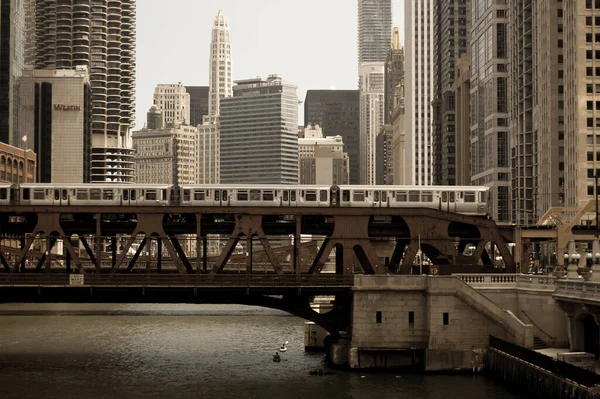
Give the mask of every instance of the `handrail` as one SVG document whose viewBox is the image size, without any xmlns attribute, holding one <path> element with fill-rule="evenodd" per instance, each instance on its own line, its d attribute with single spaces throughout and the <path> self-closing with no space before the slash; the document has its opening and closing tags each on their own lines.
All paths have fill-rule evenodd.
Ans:
<svg viewBox="0 0 600 399">
<path fill-rule="evenodd" d="M 521 310 L 521 311 L 529 320 L 532 325 L 533 325 L 540 331 L 547 336 L 552 340 L 556 340 L 556 337 L 554 337 L 549 334 L 540 328 L 527 313 L 525 310 Z"/>
</svg>

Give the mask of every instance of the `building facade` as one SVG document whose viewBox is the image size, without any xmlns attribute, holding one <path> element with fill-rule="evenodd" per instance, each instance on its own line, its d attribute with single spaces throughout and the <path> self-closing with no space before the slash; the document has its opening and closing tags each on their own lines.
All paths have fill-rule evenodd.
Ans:
<svg viewBox="0 0 600 399">
<path fill-rule="evenodd" d="M 0 142 L 0 183 L 36 183 L 36 154 L 30 149 L 22 149 Z"/>
<path fill-rule="evenodd" d="M 360 184 L 360 96 L 358 90 L 308 90 L 304 102 L 304 126 L 317 125 L 321 127 L 324 136 L 341 136 L 345 147 L 345 151 L 349 157 L 349 184 Z"/>
<path fill-rule="evenodd" d="M 233 97 L 221 99 L 220 140 L 220 179 L 223 184 L 253 183 L 260 184 L 298 184 L 298 132 L 297 128 L 298 110 L 297 86 L 287 82 L 277 75 L 271 75 L 266 79 L 259 78 L 237 81 L 233 91 Z"/>
<path fill-rule="evenodd" d="M 204 116 L 208 115 L 209 90 L 209 86 L 186 86 L 185 88 L 187 92 L 190 96 L 190 120 L 189 125 L 196 126 L 202 124 Z"/>
<path fill-rule="evenodd" d="M 112 2 L 89 0 L 80 0 L 76 2 L 67 2 L 56 0 L 49 0 L 36 4 L 36 69 L 73 69 L 77 66 L 86 66 L 90 73 L 90 81 L 92 88 L 92 182 L 105 182 L 130 183 L 134 182 L 132 152 L 130 148 L 130 134 L 133 123 L 135 104 L 135 86 L 136 64 L 135 53 L 136 39 L 136 0 L 122 0 L 118 2 Z"/>
<path fill-rule="evenodd" d="M 21 78 L 31 73 L 34 67 L 35 53 L 35 0 L 0 0 L 0 141 L 18 147 L 22 146 L 22 138 L 24 134 L 19 131 L 19 113 L 21 109 L 20 103 L 22 82 Z"/>
<path fill-rule="evenodd" d="M 470 85 L 471 81 L 470 68 L 470 57 L 469 53 L 463 53 L 456 62 L 455 79 L 453 85 L 453 96 L 455 100 L 455 116 L 456 114 L 455 123 L 455 138 L 456 178 L 456 186 L 466 186 L 471 185 L 471 142 L 470 101 Z"/>
<path fill-rule="evenodd" d="M 396 104 L 394 108 L 394 112 L 392 118 L 392 139 L 391 144 L 393 185 L 403 185 L 407 184 L 405 179 L 406 177 L 406 144 L 405 140 L 404 101 L 404 88 L 400 86 L 396 99 Z"/>
<path fill-rule="evenodd" d="M 376 168 L 376 185 L 392 185 L 394 180 L 394 174 L 393 165 L 394 163 L 392 150 L 393 130 L 393 125 L 389 124 L 385 124 L 381 128 L 376 138 L 376 150 L 377 154 L 376 159 L 377 159 Z"/>
<path fill-rule="evenodd" d="M 219 152 L 220 146 L 220 116 L 212 115 L 214 116 L 205 116 L 203 124 L 198 126 L 197 150 L 196 150 L 198 170 L 197 177 L 197 184 L 218 184 L 220 181 L 220 156 Z"/>
<path fill-rule="evenodd" d="M 384 124 L 392 124 L 392 118 L 396 100 L 395 99 L 397 87 L 404 84 L 404 63 L 405 65 L 404 49 L 400 44 L 400 34 L 398 28 L 394 28 L 392 36 L 392 44 L 387 54 L 385 65 L 385 103 Z"/>
<path fill-rule="evenodd" d="M 176 124 L 190 124 L 190 95 L 182 84 L 178 83 L 179 84 L 160 84 L 156 86 L 154 93 L 154 104 L 158 106 L 161 109 L 163 118 L 163 125 L 169 122 L 173 122 Z"/>
<path fill-rule="evenodd" d="M 471 181 L 473 185 L 490 187 L 490 207 L 493 219 L 500 222 L 511 221 L 510 208 L 510 182 L 509 141 L 508 74 L 508 6 L 504 0 L 493 0 L 488 2 L 472 1 L 471 6 L 471 84 L 471 119 Z"/>
<path fill-rule="evenodd" d="M 209 115 L 218 115 L 220 107 L 220 100 L 225 97 L 232 97 L 232 64 L 231 35 L 228 18 L 224 14 L 223 10 L 219 10 L 213 24 L 211 45 L 209 71 Z"/>
<path fill-rule="evenodd" d="M 376 142 L 376 136 L 384 122 L 385 87 L 384 82 L 384 71 L 385 67 L 384 62 L 374 62 L 370 63 L 363 63 L 360 67 L 360 79 L 361 84 L 360 91 L 360 180 L 361 184 L 370 185 L 376 184 L 376 165 L 377 161 Z"/>
<path fill-rule="evenodd" d="M 433 5 L 434 33 L 433 39 L 434 63 L 434 86 L 432 134 L 433 184 L 446 185 L 457 185 L 457 159 L 456 134 L 456 100 L 453 86 L 455 79 L 455 70 L 456 60 L 469 49 L 470 9 L 470 0 L 434 0 Z"/>
<path fill-rule="evenodd" d="M 22 91 L 21 104 L 21 132 L 27 132 L 21 145 L 31 149 L 38 155 L 37 171 L 36 175 L 39 183 L 53 183 L 74 184 L 89 183 L 91 179 L 91 158 L 92 122 L 91 89 L 88 70 L 83 66 L 79 66 L 74 70 L 36 70 L 32 77 L 22 78 L 28 89 Z"/>
<path fill-rule="evenodd" d="M 299 157 L 298 161 L 299 179 L 299 184 L 316 185 L 347 185 L 349 180 L 349 170 L 348 155 L 344 151 L 344 144 L 341 136 L 329 137 L 311 137 L 309 138 L 302 138 L 298 139 L 298 145 Z"/>
<path fill-rule="evenodd" d="M 136 179 L 138 184 L 195 184 L 197 179 L 196 150 L 197 127 L 172 122 L 168 122 L 163 129 L 143 129 L 133 133 L 132 142 L 136 155 L 135 159 Z"/>
<path fill-rule="evenodd" d="M 534 111 L 533 115 L 534 135 L 537 139 L 534 150 L 538 155 L 537 160 L 537 179 L 533 193 L 534 201 L 534 223 L 551 207 L 564 206 L 565 160 L 564 148 L 565 138 L 565 23 L 563 8 L 565 2 L 554 0 L 536 2 L 534 17 L 534 36 L 533 40 L 537 63 L 534 67 L 537 83 L 536 88 L 537 94 L 534 98 Z M 585 17 L 585 29 L 589 30 L 594 21 L 591 15 Z M 591 94 L 587 91 L 593 88 L 586 85 L 586 97 Z M 586 49 L 586 64 L 588 54 Z"/>
<path fill-rule="evenodd" d="M 375 62 L 384 62 L 390 46 L 390 40 L 392 32 L 392 0 L 358 0 L 358 62 L 359 66 L 364 63 Z"/>
<path fill-rule="evenodd" d="M 405 180 L 406 184 L 422 185 L 431 185 L 433 174 L 432 166 L 433 162 L 432 155 L 432 102 L 434 98 L 433 82 L 434 70 L 434 38 L 433 1 L 405 1 L 405 56 L 407 61 L 405 79 L 405 114 L 406 172 Z"/>
</svg>

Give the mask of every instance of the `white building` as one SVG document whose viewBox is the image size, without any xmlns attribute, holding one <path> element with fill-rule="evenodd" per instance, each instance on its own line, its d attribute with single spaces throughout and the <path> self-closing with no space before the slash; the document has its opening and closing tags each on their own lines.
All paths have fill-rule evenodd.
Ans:
<svg viewBox="0 0 600 399">
<path fill-rule="evenodd" d="M 405 183 L 417 185 L 431 185 L 433 173 L 432 168 L 432 138 L 433 134 L 432 125 L 432 102 L 434 94 L 433 78 L 434 74 L 434 61 L 433 0 L 415 2 L 411 1 L 405 1 L 405 53 L 406 57 L 405 80 L 405 126 L 406 154 Z"/>
<path fill-rule="evenodd" d="M 231 97 L 233 92 L 231 45 L 231 36 L 228 18 L 224 14 L 223 10 L 219 10 L 214 19 L 210 49 L 209 72 L 209 98 L 208 115 L 203 118 L 203 124 L 198 127 L 197 153 L 198 175 L 197 184 L 218 184 L 220 180 L 220 105 L 222 98 Z"/>
<path fill-rule="evenodd" d="M 384 62 L 371 62 L 361 64 L 360 69 L 360 157 L 361 184 L 372 185 L 376 184 L 376 136 L 384 122 L 385 84 Z"/>
<path fill-rule="evenodd" d="M 299 156 L 298 160 L 299 170 L 299 184 L 337 185 L 348 184 L 349 180 L 349 163 L 348 154 L 344 152 L 344 143 L 341 136 L 329 136 L 324 138 L 311 133 L 311 137 L 301 138 L 298 139 L 298 148 Z M 316 133 L 319 129 L 311 129 L 312 133 Z"/>
<path fill-rule="evenodd" d="M 185 86 L 180 83 L 176 84 L 160 84 L 156 86 L 154 93 L 154 104 L 158 106 L 162 112 L 163 118 L 163 127 L 169 122 L 189 124 L 190 122 L 190 96 L 187 92 Z"/>
</svg>

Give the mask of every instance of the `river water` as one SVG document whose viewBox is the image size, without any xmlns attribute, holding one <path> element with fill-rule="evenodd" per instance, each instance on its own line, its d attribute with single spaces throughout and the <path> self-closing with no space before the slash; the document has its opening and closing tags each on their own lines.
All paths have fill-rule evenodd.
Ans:
<svg viewBox="0 0 600 399">
<path fill-rule="evenodd" d="M 92 399 L 139 398 L 382 398 L 506 399 L 523 397 L 484 377 L 352 372 L 333 371 L 333 375 L 311 376 L 308 372 L 322 367 L 323 354 L 305 353 L 303 345 L 304 321 L 281 312 L 260 308 L 225 305 L 26 305 L 12 304 L 0 306 L 0 398 L 88 398 Z M 282 354 L 282 363 L 271 362 L 273 354 L 284 341 L 289 341 L 288 351 Z"/>
</svg>

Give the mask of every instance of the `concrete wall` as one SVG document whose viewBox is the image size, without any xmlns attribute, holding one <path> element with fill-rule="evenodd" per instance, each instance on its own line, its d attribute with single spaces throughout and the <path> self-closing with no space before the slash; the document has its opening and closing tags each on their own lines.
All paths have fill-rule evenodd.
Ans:
<svg viewBox="0 0 600 399">
<path fill-rule="evenodd" d="M 533 325 L 534 334 L 540 338 L 551 347 L 568 347 L 569 343 L 567 330 L 568 322 L 567 316 L 557 305 L 552 295 L 553 291 L 540 291 L 517 289 L 478 289 L 478 291 L 500 306 L 513 312 L 522 321 Z"/>
<path fill-rule="evenodd" d="M 471 369 L 482 362 L 482 350 L 487 349 L 489 334 L 525 346 L 531 346 L 533 341 L 531 328 L 460 280 L 454 277 L 409 276 L 357 276 L 354 289 L 352 342 L 349 357 L 350 366 L 355 368 L 376 367 L 387 367 L 391 364 L 398 365 L 409 365 L 419 358 L 418 350 L 425 350 L 424 367 L 428 371 Z M 414 322 L 409 324 L 409 312 L 414 312 Z M 377 312 L 382 316 L 378 321 Z"/>
</svg>

